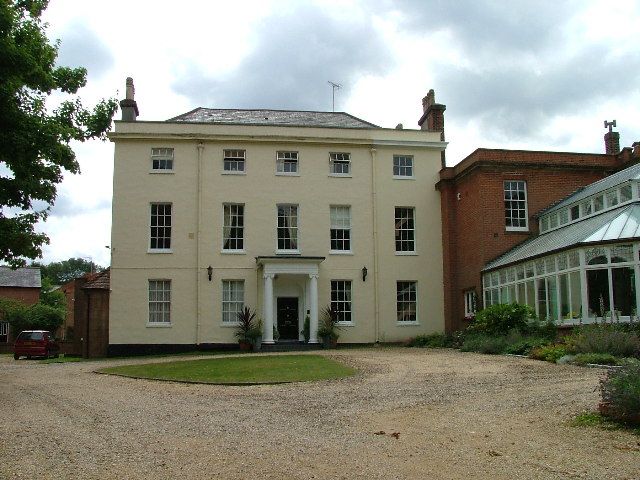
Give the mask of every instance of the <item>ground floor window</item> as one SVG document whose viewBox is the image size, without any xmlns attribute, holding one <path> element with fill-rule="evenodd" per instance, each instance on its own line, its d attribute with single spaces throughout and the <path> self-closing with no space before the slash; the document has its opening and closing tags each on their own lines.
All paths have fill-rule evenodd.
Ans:
<svg viewBox="0 0 640 480">
<path fill-rule="evenodd" d="M 412 322 L 417 322 L 416 303 L 417 298 L 416 291 L 416 286 L 417 282 L 413 281 L 397 281 L 397 321 L 401 323 Z"/>
<path fill-rule="evenodd" d="M 4 343 L 8 342 L 9 328 L 9 323 L 7 322 L 0 322 L 0 343 Z"/>
<path fill-rule="evenodd" d="M 477 298 L 475 290 L 469 290 L 464 293 L 464 301 L 465 317 L 469 318 L 474 316 L 477 309 Z"/>
<path fill-rule="evenodd" d="M 338 311 L 338 322 L 345 323 L 352 323 L 351 290 L 351 280 L 331 280 L 331 306 Z"/>
<path fill-rule="evenodd" d="M 241 311 L 244 307 L 244 280 L 223 280 L 222 285 L 223 296 L 222 303 L 222 319 L 223 323 L 233 323 L 237 322 L 237 313 Z"/>
<path fill-rule="evenodd" d="M 171 289 L 171 280 L 149 280 L 149 324 L 170 324 Z"/>
</svg>

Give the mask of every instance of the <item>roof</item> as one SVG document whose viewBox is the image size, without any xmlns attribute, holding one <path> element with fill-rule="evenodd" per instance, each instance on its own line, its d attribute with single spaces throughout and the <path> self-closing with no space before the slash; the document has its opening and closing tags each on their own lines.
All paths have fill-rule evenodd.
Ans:
<svg viewBox="0 0 640 480">
<path fill-rule="evenodd" d="M 253 110 L 231 109 L 214 109 L 199 107 L 199 108 L 167 120 L 167 122 L 204 123 L 247 125 L 288 126 L 338 128 L 363 129 L 380 128 L 380 127 L 343 112 L 290 111 L 261 109 Z"/>
<path fill-rule="evenodd" d="M 11 287 L 34 288 L 41 288 L 41 280 L 40 267 L 25 267 L 14 270 L 6 266 L 0 266 L 0 287 Z"/>
<path fill-rule="evenodd" d="M 81 287 L 84 289 L 103 289 L 110 290 L 110 268 L 107 269 L 99 273 L 92 275 L 94 276 Z"/>
<path fill-rule="evenodd" d="M 574 192 L 560 201 L 537 214 L 538 217 L 543 213 L 562 208 L 596 194 L 604 191 L 631 180 L 640 180 L 640 164 L 636 164 L 588 185 Z"/>
<path fill-rule="evenodd" d="M 599 243 L 605 242 L 630 240 L 640 237 L 640 203 L 636 202 L 563 227 L 525 241 L 496 259 L 486 264 L 482 271 L 492 270 L 497 268 L 582 244 Z"/>
</svg>

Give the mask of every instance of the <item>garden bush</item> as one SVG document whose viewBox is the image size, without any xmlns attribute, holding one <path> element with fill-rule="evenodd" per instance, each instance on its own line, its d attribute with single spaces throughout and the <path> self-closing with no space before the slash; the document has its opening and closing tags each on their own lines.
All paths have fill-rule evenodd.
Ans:
<svg viewBox="0 0 640 480">
<path fill-rule="evenodd" d="M 25 305 L 20 302 L 2 299 L 0 302 L 0 314 L 6 322 L 10 324 L 13 331 L 18 332 L 29 329 L 46 330 L 53 332 L 63 323 L 65 316 L 65 308 L 38 303 L 30 306 Z"/>
<path fill-rule="evenodd" d="M 514 303 L 512 304 L 496 304 L 477 312 L 475 319 L 468 329 L 469 333 L 476 333 L 488 335 L 505 335 L 512 330 L 516 329 L 522 332 L 527 332 L 529 329 L 529 325 L 535 318 L 535 313 L 529 306 Z"/>
<path fill-rule="evenodd" d="M 461 347 L 461 351 L 470 351 L 489 354 L 498 354 L 503 352 L 507 346 L 507 341 L 505 336 L 495 336 L 478 333 L 474 334 L 467 334 Z"/>
<path fill-rule="evenodd" d="M 600 386 L 602 400 L 606 407 L 602 412 L 605 415 L 620 421 L 636 424 L 640 424 L 640 361 L 634 360 L 626 363 L 622 368 L 609 371 L 607 376 L 601 381 Z"/>
<path fill-rule="evenodd" d="M 415 337 L 410 341 L 408 345 L 412 347 L 440 348 L 448 347 L 450 343 L 447 337 L 444 333 L 433 333 L 435 334 L 423 335 L 419 335 Z"/>
<path fill-rule="evenodd" d="M 620 363 L 618 358 L 612 355 L 605 353 L 580 353 L 572 356 L 571 363 L 579 365 L 595 364 L 602 365 L 617 365 Z"/>
<path fill-rule="evenodd" d="M 594 325 L 583 326 L 565 340 L 573 353 L 593 353 L 608 354 L 618 357 L 625 357 L 640 356 L 640 337 L 633 331 L 625 331 L 625 328 L 620 325 L 614 324 L 598 324 Z"/>
<path fill-rule="evenodd" d="M 543 360 L 555 363 L 555 362 L 568 353 L 566 345 L 560 344 L 553 344 L 549 345 L 538 347 L 531 350 L 528 357 L 539 360 Z"/>
</svg>

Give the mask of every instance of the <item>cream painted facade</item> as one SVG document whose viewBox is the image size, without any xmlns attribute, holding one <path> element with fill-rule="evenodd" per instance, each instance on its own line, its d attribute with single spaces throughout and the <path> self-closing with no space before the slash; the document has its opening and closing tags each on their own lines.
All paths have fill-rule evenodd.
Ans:
<svg viewBox="0 0 640 480">
<path fill-rule="evenodd" d="M 267 320 L 278 323 L 278 297 L 297 298 L 297 331 L 301 331 L 307 310 L 313 325 L 317 325 L 321 310 L 330 302 L 332 280 L 350 280 L 352 321 L 340 328 L 339 342 L 352 343 L 388 342 L 444 330 L 440 194 L 435 189 L 445 143 L 438 132 L 373 128 L 342 128 L 244 125 L 176 122 L 118 121 L 110 138 L 115 145 L 109 345 L 164 345 L 235 344 L 233 324 L 223 322 L 223 281 L 244 281 L 244 304 L 256 310 L 265 323 L 264 342 L 272 341 Z M 283 255 L 277 251 L 277 208 L 279 204 L 298 205 L 298 253 Z M 171 204 L 171 251 L 159 253 L 150 249 L 150 210 L 153 203 Z M 225 204 L 244 205 L 244 249 L 229 254 L 223 250 L 223 209 Z M 330 206 L 350 206 L 351 253 L 330 252 Z M 415 254 L 397 253 L 395 245 L 395 207 L 414 208 Z M 149 280 L 170 281 L 170 321 L 165 323 L 150 322 Z M 400 280 L 415 282 L 417 322 L 397 322 L 397 284 Z M 298 173 L 292 176 L 276 173 L 276 160 L 278 151 L 298 152 Z M 173 148 L 173 170 L 159 172 L 152 170 L 151 151 L 155 148 Z M 237 174 L 223 170 L 224 150 L 245 150 L 245 171 Z M 350 153 L 350 176 L 338 176 L 330 174 L 330 152 Z M 393 155 L 413 156 L 413 177 L 400 179 L 393 176 Z M 363 267 L 368 271 L 363 281 Z"/>
</svg>

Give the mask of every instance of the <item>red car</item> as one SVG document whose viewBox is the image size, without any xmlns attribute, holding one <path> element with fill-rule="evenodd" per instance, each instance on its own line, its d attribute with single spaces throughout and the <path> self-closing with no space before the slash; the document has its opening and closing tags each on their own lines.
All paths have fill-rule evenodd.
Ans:
<svg viewBox="0 0 640 480">
<path fill-rule="evenodd" d="M 27 358 L 36 357 L 58 357 L 60 349 L 59 344 L 55 342 L 53 335 L 49 331 L 37 330 L 30 330 L 28 331 L 22 331 L 18 336 L 14 345 L 14 359 L 18 360 L 20 356 L 26 356 Z"/>
</svg>

